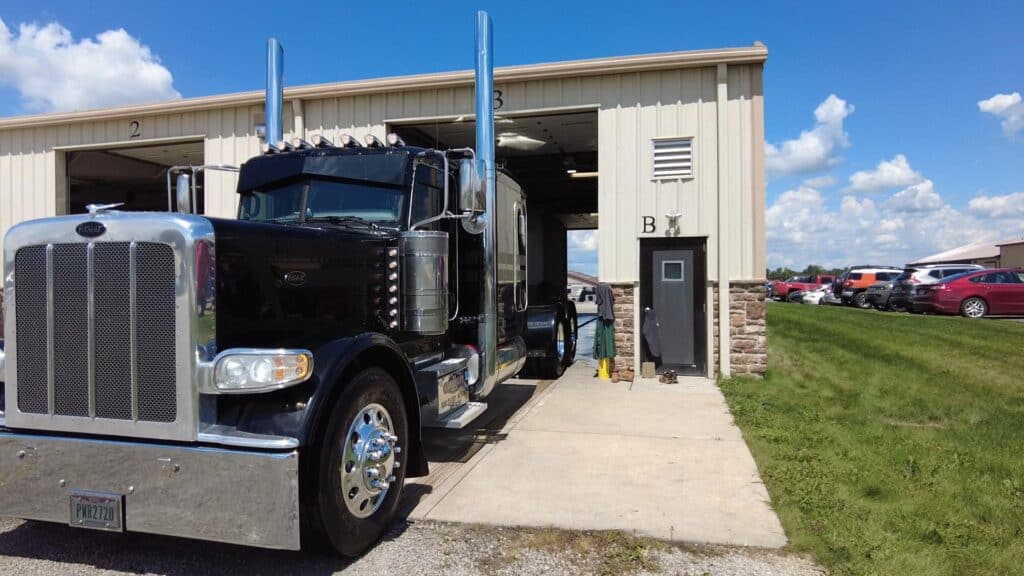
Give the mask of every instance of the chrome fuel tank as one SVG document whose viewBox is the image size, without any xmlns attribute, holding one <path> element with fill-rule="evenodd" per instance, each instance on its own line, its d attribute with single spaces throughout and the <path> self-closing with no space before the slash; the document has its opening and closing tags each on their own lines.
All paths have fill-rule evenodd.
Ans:
<svg viewBox="0 0 1024 576">
<path fill-rule="evenodd" d="M 447 267 L 449 252 L 448 233 L 436 231 L 406 231 L 400 235 L 401 257 L 401 305 L 403 330 L 426 335 L 437 335 L 445 333 L 448 327 L 448 271 Z"/>
</svg>

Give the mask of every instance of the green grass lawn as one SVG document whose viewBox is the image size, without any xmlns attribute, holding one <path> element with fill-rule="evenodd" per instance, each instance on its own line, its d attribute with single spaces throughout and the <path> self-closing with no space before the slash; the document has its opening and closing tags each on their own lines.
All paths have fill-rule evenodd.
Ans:
<svg viewBox="0 0 1024 576">
<path fill-rule="evenodd" d="M 836 574 L 1024 574 L 1024 323 L 884 313 L 846 308 L 773 304 L 768 307 L 769 372 L 764 380 L 735 379 L 721 383 L 729 405 L 751 448 L 794 550 L 807 552 Z"/>
</svg>

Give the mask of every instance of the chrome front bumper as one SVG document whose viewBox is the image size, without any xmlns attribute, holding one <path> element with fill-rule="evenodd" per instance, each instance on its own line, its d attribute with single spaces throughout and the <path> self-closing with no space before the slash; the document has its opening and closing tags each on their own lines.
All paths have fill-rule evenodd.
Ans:
<svg viewBox="0 0 1024 576">
<path fill-rule="evenodd" d="M 286 452 L 263 452 L 45 436 L 0 432 L 0 515 L 63 523 L 69 523 L 69 495 L 74 489 L 123 494 L 124 526 L 126 531 L 178 536 L 268 548 L 296 550 L 300 547 L 298 453 L 294 450 Z"/>
</svg>

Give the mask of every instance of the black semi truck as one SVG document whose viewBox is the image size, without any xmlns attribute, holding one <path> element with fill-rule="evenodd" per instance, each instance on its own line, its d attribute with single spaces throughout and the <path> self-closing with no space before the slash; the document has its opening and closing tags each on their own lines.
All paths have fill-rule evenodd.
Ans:
<svg viewBox="0 0 1024 576">
<path fill-rule="evenodd" d="M 439 150 L 407 146 L 398 138 L 281 141 L 282 52 L 276 40 L 269 41 L 265 152 L 240 167 L 238 219 L 215 219 L 194 214 L 195 169 L 179 174 L 166 213 L 118 212 L 110 206 L 90 206 L 90 214 L 29 221 L 11 228 L 4 243 L 5 351 L 0 351 L 4 381 L 0 420 L 0 514 L 103 530 L 155 533 L 283 549 L 321 542 L 346 555 L 357 555 L 373 544 L 393 521 L 405 479 L 429 472 L 420 437 L 423 427 L 464 427 L 486 409 L 485 399 L 498 384 L 522 371 L 553 378 L 574 360 L 576 336 L 575 310 L 569 301 L 528 302 L 526 196 L 512 177 L 495 169 L 490 18 L 482 11 L 477 18 L 476 71 L 477 149 Z"/>
</svg>

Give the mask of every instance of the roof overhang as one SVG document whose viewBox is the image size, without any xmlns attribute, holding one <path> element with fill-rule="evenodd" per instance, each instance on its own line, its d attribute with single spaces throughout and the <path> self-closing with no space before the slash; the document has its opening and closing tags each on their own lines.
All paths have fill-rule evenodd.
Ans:
<svg viewBox="0 0 1024 576">
<path fill-rule="evenodd" d="M 768 50 L 763 44 L 747 47 L 686 51 L 548 63 L 500 67 L 495 69 L 495 83 L 501 83 L 571 77 L 578 77 L 712 66 L 719 64 L 762 64 L 767 60 Z M 260 90 L 103 109 L 0 118 L 0 129 L 46 126 L 84 121 L 107 120 L 147 115 L 191 112 L 221 108 L 263 104 L 265 92 Z M 285 100 L 304 100 L 426 89 L 446 88 L 472 85 L 474 77 L 472 70 L 309 85 L 284 88 Z"/>
</svg>

